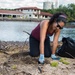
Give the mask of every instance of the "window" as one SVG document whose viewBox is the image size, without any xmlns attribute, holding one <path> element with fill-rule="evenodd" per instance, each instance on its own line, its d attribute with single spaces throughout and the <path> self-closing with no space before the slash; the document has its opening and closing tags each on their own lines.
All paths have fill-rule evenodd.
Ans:
<svg viewBox="0 0 75 75">
<path fill-rule="evenodd" d="M 13 15 L 13 18 L 16 18 L 16 15 Z"/>
<path fill-rule="evenodd" d="M 34 16 L 37 17 L 37 15 Z"/>
<path fill-rule="evenodd" d="M 28 16 L 31 17 L 31 15 Z"/>
<path fill-rule="evenodd" d="M 34 11 L 36 11 L 35 9 Z"/>
<path fill-rule="evenodd" d="M 0 13 L 0 18 L 2 16 Z"/>
<path fill-rule="evenodd" d="M 6 15 L 3 15 L 4 18 Z"/>
<path fill-rule="evenodd" d="M 47 18 L 47 16 L 44 17 Z"/>
<path fill-rule="evenodd" d="M 43 16 L 44 18 L 44 15 Z"/>
<path fill-rule="evenodd" d="M 21 11 L 23 11 L 22 9 Z"/>
</svg>

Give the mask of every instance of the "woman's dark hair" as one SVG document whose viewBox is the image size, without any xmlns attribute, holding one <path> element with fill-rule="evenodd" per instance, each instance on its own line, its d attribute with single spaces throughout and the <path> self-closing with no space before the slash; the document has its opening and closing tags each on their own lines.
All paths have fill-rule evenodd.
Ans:
<svg viewBox="0 0 75 75">
<path fill-rule="evenodd" d="M 61 21 L 65 23 L 66 23 L 67 16 L 63 13 L 57 13 L 53 15 L 49 21 L 49 25 L 51 25 L 55 22 L 60 22 Z"/>
</svg>

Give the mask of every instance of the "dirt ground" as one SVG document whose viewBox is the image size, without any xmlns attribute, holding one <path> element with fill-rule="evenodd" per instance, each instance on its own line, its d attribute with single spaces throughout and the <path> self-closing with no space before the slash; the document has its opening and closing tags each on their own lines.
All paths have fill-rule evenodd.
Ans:
<svg viewBox="0 0 75 75">
<path fill-rule="evenodd" d="M 58 66 L 56 67 L 52 67 L 50 63 L 53 61 L 49 56 L 49 58 L 45 58 L 45 63 L 44 65 L 38 64 L 38 57 L 31 57 L 29 54 L 29 47 L 28 42 L 0 42 L 0 75 L 75 75 L 75 59 L 70 58 L 66 58 L 66 59 L 69 63 L 68 65 L 61 63 L 63 62 L 58 61 Z"/>
</svg>

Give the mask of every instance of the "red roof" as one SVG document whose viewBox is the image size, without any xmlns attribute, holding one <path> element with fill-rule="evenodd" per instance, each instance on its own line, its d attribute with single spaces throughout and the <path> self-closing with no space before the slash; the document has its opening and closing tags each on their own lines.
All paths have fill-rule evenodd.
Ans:
<svg viewBox="0 0 75 75">
<path fill-rule="evenodd" d="M 17 8 L 14 10 L 26 10 L 30 9 L 37 10 L 42 10 L 36 7 L 20 7 L 22 8 Z"/>
<path fill-rule="evenodd" d="M 54 16 L 52 14 L 45 12 L 40 12 L 40 14 L 38 13 L 34 13 L 35 15 L 39 15 L 50 16 Z"/>
<path fill-rule="evenodd" d="M 19 11 L 9 10 L 0 10 L 0 14 L 23 14 L 23 13 Z"/>
</svg>

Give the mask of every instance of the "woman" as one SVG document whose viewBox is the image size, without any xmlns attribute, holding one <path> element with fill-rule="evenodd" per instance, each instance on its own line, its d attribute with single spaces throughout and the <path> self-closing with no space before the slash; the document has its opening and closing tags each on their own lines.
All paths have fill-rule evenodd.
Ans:
<svg viewBox="0 0 75 75">
<path fill-rule="evenodd" d="M 44 60 L 44 56 L 48 57 L 52 56 L 50 57 L 55 60 L 59 60 L 59 56 L 58 58 L 55 54 L 58 44 L 58 40 L 60 33 L 61 30 L 64 26 L 66 22 L 66 15 L 62 13 L 57 13 L 53 15 L 50 20 L 45 20 L 39 23 L 35 29 L 31 32 L 30 38 L 29 42 L 30 40 L 30 55 L 33 56 L 39 56 L 40 55 L 39 59 L 39 63 L 44 63 L 45 59 Z M 51 51 L 50 43 L 49 34 L 51 37 L 54 33 L 54 36 L 52 49 Z"/>
</svg>

